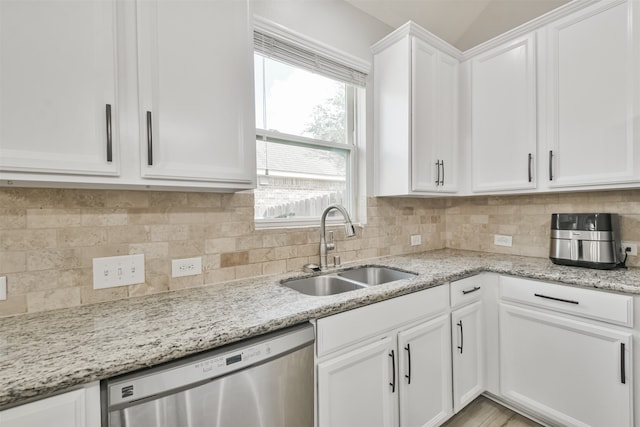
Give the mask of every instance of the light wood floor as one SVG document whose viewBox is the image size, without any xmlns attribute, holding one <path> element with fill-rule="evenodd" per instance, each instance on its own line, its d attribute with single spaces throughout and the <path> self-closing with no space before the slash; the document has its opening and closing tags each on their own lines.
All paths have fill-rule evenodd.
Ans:
<svg viewBox="0 0 640 427">
<path fill-rule="evenodd" d="M 480 396 L 468 405 L 459 413 L 445 423 L 442 427 L 541 427 L 541 425 L 535 422 L 530 420 L 515 412 L 498 404 L 484 396 Z"/>
</svg>

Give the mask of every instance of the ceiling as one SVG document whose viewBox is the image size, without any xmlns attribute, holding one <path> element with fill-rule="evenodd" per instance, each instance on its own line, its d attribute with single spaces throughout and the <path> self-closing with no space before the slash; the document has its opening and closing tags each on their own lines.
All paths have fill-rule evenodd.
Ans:
<svg viewBox="0 0 640 427">
<path fill-rule="evenodd" d="M 459 49 L 464 51 L 548 12 L 570 1 L 568 0 L 345 0 L 349 3 L 368 14 L 395 28 L 411 20 Z"/>
</svg>

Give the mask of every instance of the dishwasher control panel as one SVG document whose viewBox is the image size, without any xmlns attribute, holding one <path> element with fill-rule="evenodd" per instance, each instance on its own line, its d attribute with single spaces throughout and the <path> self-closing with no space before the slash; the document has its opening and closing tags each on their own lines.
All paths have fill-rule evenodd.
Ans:
<svg viewBox="0 0 640 427">
<path fill-rule="evenodd" d="M 271 346 L 268 342 L 264 344 L 252 347 L 235 352 L 224 354 L 218 357 L 206 359 L 198 363 L 192 364 L 193 368 L 209 375 L 218 376 L 226 374 L 231 370 L 235 370 L 260 361 L 271 354 Z"/>
</svg>

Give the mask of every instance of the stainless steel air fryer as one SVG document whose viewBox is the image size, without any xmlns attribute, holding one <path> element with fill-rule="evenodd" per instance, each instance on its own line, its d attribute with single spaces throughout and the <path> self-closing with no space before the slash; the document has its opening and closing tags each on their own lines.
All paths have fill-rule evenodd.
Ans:
<svg viewBox="0 0 640 427">
<path fill-rule="evenodd" d="M 575 214 L 553 213 L 551 221 L 551 228 L 550 257 L 551 261 L 557 264 L 579 266 L 601 269 L 613 269 L 622 262 L 622 251 L 620 243 L 619 219 L 617 214 L 605 213 L 579 213 Z"/>
</svg>

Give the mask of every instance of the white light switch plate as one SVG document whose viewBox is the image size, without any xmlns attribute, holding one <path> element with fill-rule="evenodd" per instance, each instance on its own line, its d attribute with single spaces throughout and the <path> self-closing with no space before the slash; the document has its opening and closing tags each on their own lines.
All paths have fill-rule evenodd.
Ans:
<svg viewBox="0 0 640 427">
<path fill-rule="evenodd" d="M 7 281 L 5 276 L 1 277 L 0 278 L 0 300 L 6 300 L 7 298 Z"/>
<path fill-rule="evenodd" d="M 143 254 L 131 255 L 110 257 L 98 258 L 93 258 L 93 289 L 101 289 L 129 285 L 134 284 L 145 283 L 144 253 Z"/>
</svg>

